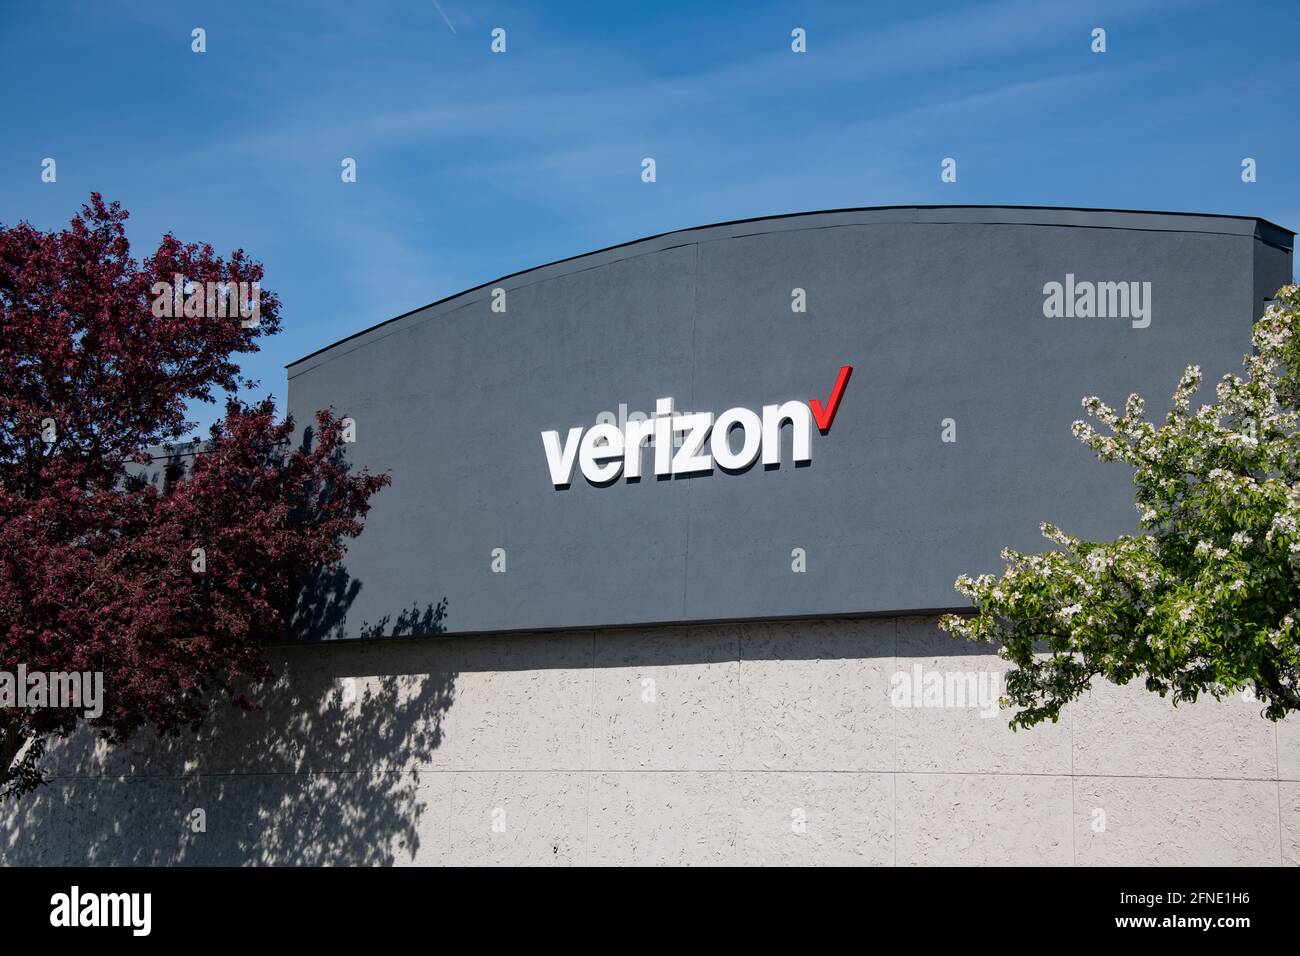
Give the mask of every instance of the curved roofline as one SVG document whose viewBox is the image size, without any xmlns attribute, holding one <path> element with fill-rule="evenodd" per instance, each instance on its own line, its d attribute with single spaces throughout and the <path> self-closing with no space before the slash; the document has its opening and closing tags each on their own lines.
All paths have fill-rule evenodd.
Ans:
<svg viewBox="0 0 1300 956">
<path fill-rule="evenodd" d="M 286 364 L 284 368 L 289 369 L 336 347 L 397 321 L 471 293 L 532 272 L 675 235 L 761 222 L 775 222 L 794 218 L 862 212 L 897 210 L 937 210 L 952 209 L 975 210 L 1024 210 L 1050 212 L 1109 213 L 1249 221 L 1260 223 L 1280 233 L 1294 237 L 1297 233 L 1261 217 L 1229 214 L 1085 207 L 991 204 L 898 204 L 893 205 L 850 207 L 779 214 L 722 221 L 703 225 L 679 228 L 596 249 L 544 263 L 498 277 L 417 307 L 358 331 Z M 1045 225 L 1062 225 L 1058 223 L 1041 223 Z M 1256 236 L 1266 242 L 1270 241 L 1262 236 Z"/>
</svg>

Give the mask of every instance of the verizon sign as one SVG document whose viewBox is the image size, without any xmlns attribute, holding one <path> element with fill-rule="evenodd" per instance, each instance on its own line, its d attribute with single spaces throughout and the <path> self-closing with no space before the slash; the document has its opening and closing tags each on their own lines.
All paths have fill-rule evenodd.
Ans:
<svg viewBox="0 0 1300 956">
<path fill-rule="evenodd" d="M 780 465 L 782 426 L 788 422 L 793 428 L 793 462 L 810 462 L 813 424 L 825 435 L 831 427 L 853 367 L 846 365 L 841 367 L 827 404 L 815 398 L 807 402 L 796 400 L 763 406 L 760 413 L 739 406 L 715 415 L 711 412 L 676 414 L 673 397 L 658 398 L 654 414 L 642 420 L 628 420 L 621 426 L 611 423 L 599 423 L 589 428 L 571 427 L 563 441 L 558 430 L 543 431 L 541 435 L 552 484 L 563 489 L 571 484 L 575 463 L 589 482 L 599 485 L 614 483 L 620 476 L 633 481 L 643 477 L 643 449 L 651 447 L 654 475 L 667 476 L 709 472 L 716 465 L 727 472 L 747 469 L 761 457 L 763 465 Z"/>
</svg>

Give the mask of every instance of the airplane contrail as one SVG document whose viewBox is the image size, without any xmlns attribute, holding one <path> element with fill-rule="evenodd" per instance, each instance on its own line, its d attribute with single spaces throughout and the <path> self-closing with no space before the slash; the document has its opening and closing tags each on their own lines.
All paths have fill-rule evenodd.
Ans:
<svg viewBox="0 0 1300 956">
<path fill-rule="evenodd" d="M 438 0 L 433 0 L 434 5 L 451 31 L 456 35 L 456 30 L 438 2 Z"/>
</svg>

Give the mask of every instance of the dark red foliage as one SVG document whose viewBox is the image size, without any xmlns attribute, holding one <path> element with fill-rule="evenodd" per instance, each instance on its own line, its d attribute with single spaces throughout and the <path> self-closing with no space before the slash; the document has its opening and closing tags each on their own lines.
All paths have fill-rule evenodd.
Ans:
<svg viewBox="0 0 1300 956">
<path fill-rule="evenodd" d="M 263 268 L 238 250 L 223 260 L 207 245 L 183 244 L 169 234 L 143 263 L 132 260 L 123 227 L 127 214 L 95 193 L 64 231 L 45 233 L 25 223 L 0 228 L 0 671 L 103 671 L 105 710 L 93 723 L 111 738 L 120 740 L 146 724 L 165 732 L 199 725 L 214 697 L 234 693 L 240 679 L 267 676 L 258 641 L 283 635 L 296 581 L 341 557 L 344 540 L 359 533 L 369 500 L 389 479 L 347 469 L 337 420 L 320 412 L 310 447 L 292 448 L 293 422 L 276 420 L 270 401 L 249 406 L 233 397 L 242 382 L 235 359 L 279 327 L 279 301 L 262 291 L 259 325 L 243 328 L 238 318 L 156 317 L 153 286 L 178 274 L 196 282 L 261 281 Z M 39 759 L 48 738 L 69 733 L 83 717 L 74 710 L 0 708 L 0 792 L 25 790 L 39 781 Z M 222 397 L 227 413 L 184 478 L 154 485 L 132 477 L 146 450 L 191 434 L 185 403 Z M 194 548 L 205 550 L 206 571 L 191 570 Z M 44 440 L 41 422 L 53 418 L 55 441 Z"/>
</svg>

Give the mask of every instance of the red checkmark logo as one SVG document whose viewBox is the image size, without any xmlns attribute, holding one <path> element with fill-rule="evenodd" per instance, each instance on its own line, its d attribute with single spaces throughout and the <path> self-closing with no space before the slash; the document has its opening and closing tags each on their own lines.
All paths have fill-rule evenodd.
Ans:
<svg viewBox="0 0 1300 956">
<path fill-rule="evenodd" d="M 837 412 L 845 387 L 851 376 L 853 369 L 849 364 L 840 368 L 838 376 L 828 401 L 825 407 L 817 398 L 809 400 L 809 405 L 819 430 L 823 433 L 828 431 Z"/>
</svg>

